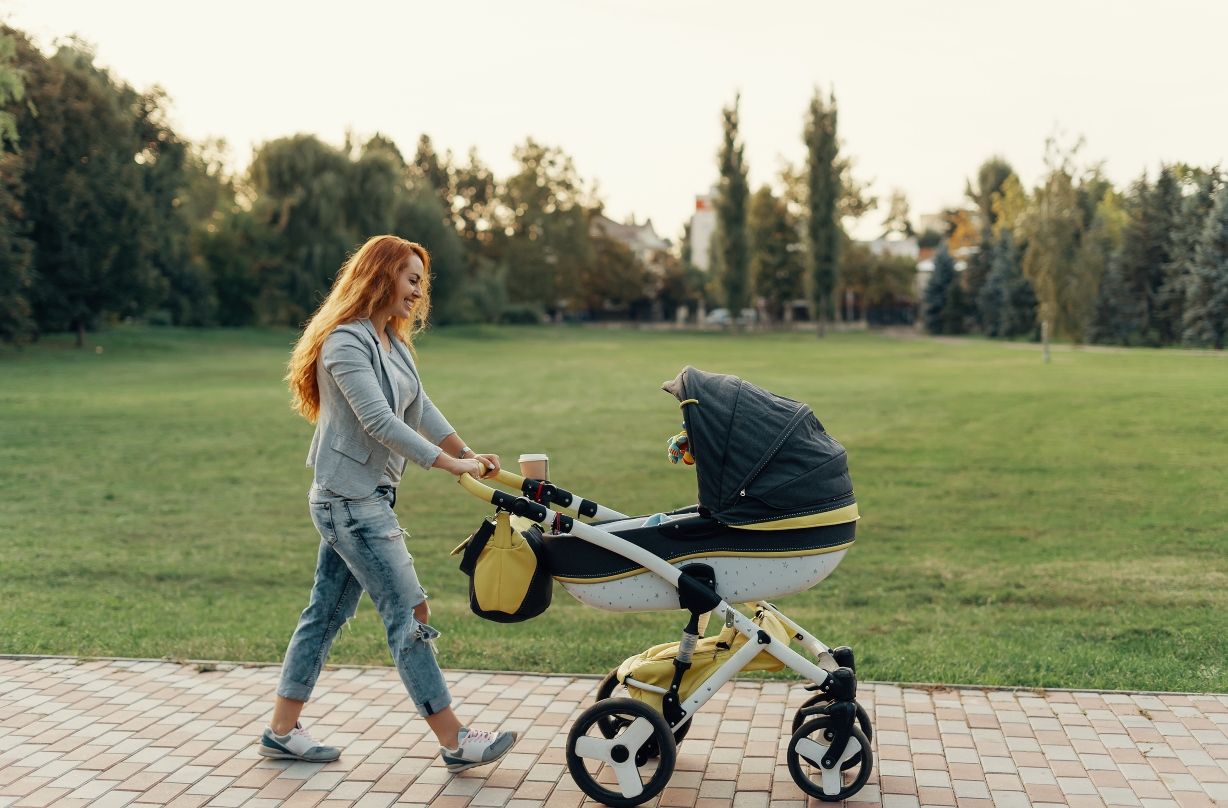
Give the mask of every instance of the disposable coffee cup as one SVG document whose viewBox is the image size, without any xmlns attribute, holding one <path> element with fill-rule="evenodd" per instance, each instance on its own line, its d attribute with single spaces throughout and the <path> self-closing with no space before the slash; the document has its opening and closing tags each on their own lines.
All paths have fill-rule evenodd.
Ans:
<svg viewBox="0 0 1228 808">
<path fill-rule="evenodd" d="M 546 454 L 534 453 L 532 454 L 522 454 L 519 458 L 519 466 L 523 477 L 539 480 L 545 480 L 549 479 L 548 472 L 548 457 Z"/>
</svg>

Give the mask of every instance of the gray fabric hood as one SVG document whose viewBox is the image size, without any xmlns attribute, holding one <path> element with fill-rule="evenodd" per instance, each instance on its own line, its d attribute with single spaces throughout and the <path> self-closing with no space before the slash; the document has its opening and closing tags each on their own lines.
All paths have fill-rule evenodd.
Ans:
<svg viewBox="0 0 1228 808">
<path fill-rule="evenodd" d="M 720 522 L 734 526 L 785 519 L 832 510 L 855 503 L 844 447 L 826 432 L 808 405 L 774 394 L 734 376 L 710 373 L 688 366 L 661 387 L 682 402 L 697 400 L 682 407 L 682 413 L 696 467 L 699 504 Z"/>
</svg>

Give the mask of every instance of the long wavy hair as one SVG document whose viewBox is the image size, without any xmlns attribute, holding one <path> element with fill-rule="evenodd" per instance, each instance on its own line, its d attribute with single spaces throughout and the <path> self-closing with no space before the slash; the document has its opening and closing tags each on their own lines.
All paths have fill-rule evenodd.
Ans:
<svg viewBox="0 0 1228 808">
<path fill-rule="evenodd" d="M 395 293 L 398 276 L 412 255 L 417 255 L 423 264 L 423 274 L 420 287 L 421 295 L 408 318 L 392 317 L 388 323 L 398 338 L 412 349 L 413 337 L 425 329 L 430 309 L 430 259 L 428 251 L 419 244 L 391 235 L 378 235 L 370 238 L 345 261 L 326 298 L 308 321 L 292 352 L 286 377 L 292 396 L 292 407 L 309 421 L 315 423 L 319 415 L 320 397 L 316 366 L 325 339 L 340 324 L 370 317 L 388 304 Z"/>
</svg>

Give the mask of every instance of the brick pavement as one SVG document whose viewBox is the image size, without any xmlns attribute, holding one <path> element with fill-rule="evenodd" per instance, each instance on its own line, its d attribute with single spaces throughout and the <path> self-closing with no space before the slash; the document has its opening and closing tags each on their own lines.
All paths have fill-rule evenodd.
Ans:
<svg viewBox="0 0 1228 808">
<path fill-rule="evenodd" d="M 564 743 L 571 722 L 591 701 L 595 678 L 447 671 L 462 721 L 480 714 L 484 723 L 523 731 L 518 747 L 497 765 L 451 776 L 434 760 L 437 750 L 425 725 L 408 706 L 393 669 L 330 667 L 303 718 L 318 739 L 345 747 L 342 760 L 326 765 L 266 760 L 252 746 L 265 723 L 278 672 L 276 667 L 207 666 L 151 661 L 0 657 L 0 808 L 55 806 L 197 806 L 383 808 L 393 805 L 577 807 L 586 801 L 565 770 Z M 1149 694 L 914 687 L 863 683 L 858 696 L 874 720 L 875 775 L 848 806 L 1002 808 L 1021 806 L 1228 806 L 1228 695 Z M 808 803 L 789 776 L 783 755 L 792 714 L 808 694 L 799 686 L 773 681 L 738 681 L 723 688 L 694 720 L 669 787 L 649 805 L 799 808 Z"/>
</svg>

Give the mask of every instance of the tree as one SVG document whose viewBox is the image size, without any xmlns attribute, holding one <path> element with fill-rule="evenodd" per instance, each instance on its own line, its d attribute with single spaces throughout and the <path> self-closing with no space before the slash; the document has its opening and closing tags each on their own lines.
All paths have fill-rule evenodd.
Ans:
<svg viewBox="0 0 1228 808">
<path fill-rule="evenodd" d="M 966 184 L 965 194 L 976 206 L 979 222 L 979 238 L 977 248 L 969 257 L 965 277 L 972 319 L 980 330 L 986 330 L 986 318 L 995 316 L 992 312 L 983 311 L 979 304 L 981 290 L 993 266 L 994 226 L 997 217 L 994 211 L 993 200 L 1001 191 L 1003 184 L 1014 173 L 1009 163 L 998 155 L 983 162 L 978 170 L 975 185 L 970 180 Z"/>
<path fill-rule="evenodd" d="M 925 329 L 932 334 L 960 333 L 947 331 L 955 319 L 951 307 L 953 298 L 956 304 L 960 304 L 959 293 L 951 293 L 951 287 L 959 285 L 954 261 L 944 243 L 940 245 L 933 261 L 933 271 L 924 291 L 923 312 Z"/>
<path fill-rule="evenodd" d="M 1224 348 L 1228 339 L 1228 191 L 1221 189 L 1217 195 L 1216 203 L 1205 221 L 1202 237 L 1196 248 L 1184 313 L 1183 343 L 1191 346 Z"/>
<path fill-rule="evenodd" d="M 17 45 L 14 34 L 0 27 L 0 339 L 20 344 L 35 331 L 29 299 L 32 283 L 31 270 L 33 245 L 28 237 L 29 227 L 23 203 L 25 163 L 21 154 L 17 118 L 8 108 L 22 101 L 25 95 L 22 71 L 15 65 Z"/>
<path fill-rule="evenodd" d="M 801 296 L 803 292 L 802 284 L 805 269 L 801 257 L 802 247 L 798 242 L 799 224 L 791 217 L 784 201 L 776 196 L 768 185 L 763 185 L 751 199 L 748 220 L 749 244 L 751 253 L 750 272 L 755 295 L 766 299 L 770 318 L 775 321 L 783 320 L 783 309 L 788 302 Z"/>
<path fill-rule="evenodd" d="M 253 211 L 261 222 L 270 229 L 270 262 L 264 273 L 260 311 L 268 322 L 296 326 L 313 312 L 332 283 L 348 252 L 371 231 L 360 234 L 347 220 L 355 213 L 348 206 L 356 198 L 351 185 L 350 159 L 347 152 L 329 145 L 312 135 L 296 135 L 267 142 L 257 149 L 249 170 L 249 182 L 257 198 Z M 390 221 L 375 221 L 390 214 L 385 207 L 373 213 L 368 209 L 356 215 L 363 227 L 388 233 Z M 392 198 L 392 192 L 377 186 L 397 181 L 392 177 L 372 171 L 363 180 L 381 201 Z"/>
<path fill-rule="evenodd" d="M 137 92 L 95 65 L 92 50 L 76 40 L 66 42 L 48 59 L 23 36 L 9 29 L 15 45 L 17 66 L 23 71 L 27 101 L 14 109 L 25 167 L 22 205 L 30 223 L 34 275 L 38 280 L 30 300 L 39 330 L 75 330 L 79 347 L 87 330 L 96 326 L 104 317 L 141 315 L 165 290 L 151 259 L 156 221 L 140 160 L 148 145 L 143 138 L 150 106 Z"/>
<path fill-rule="evenodd" d="M 1078 291 L 1087 284 L 1077 275 L 1078 267 L 1076 261 L 1083 221 L 1078 190 L 1075 185 L 1073 159 L 1079 145 L 1068 151 L 1060 150 L 1055 140 L 1049 139 L 1046 151 L 1047 173 L 1042 184 L 1033 192 L 1031 205 L 1018 223 L 1027 241 L 1022 267 L 1036 294 L 1045 361 L 1049 361 L 1049 340 L 1058 335 L 1080 338 L 1086 317 L 1081 308 L 1083 297 Z"/>
<path fill-rule="evenodd" d="M 867 246 L 854 242 L 842 248 L 837 298 L 856 301 L 856 308 L 845 312 L 847 318 L 858 317 L 867 324 L 894 324 L 910 322 L 916 275 L 916 261 L 912 257 L 876 254 Z"/>
<path fill-rule="evenodd" d="M 909 204 L 905 193 L 899 189 L 894 189 L 889 202 L 889 209 L 883 223 L 883 237 L 898 234 L 905 237 L 911 237 L 915 234 L 910 218 Z"/>
<path fill-rule="evenodd" d="M 645 298 L 649 282 L 648 274 L 644 266 L 626 245 L 604 236 L 593 238 L 594 260 L 581 274 L 577 288 L 577 293 L 584 306 L 592 315 L 597 316 L 607 308 L 622 310 L 630 309 Z"/>
<path fill-rule="evenodd" d="M 509 297 L 514 301 L 538 306 L 559 313 L 575 295 L 578 278 L 590 267 L 595 257 L 588 231 L 587 209 L 590 196 L 570 157 L 558 148 L 545 146 L 530 139 L 513 151 L 520 169 L 503 186 L 500 200 L 508 238 L 501 256 L 508 266 Z"/>
<path fill-rule="evenodd" d="M 1186 337 L 1188 330 L 1192 338 L 1199 328 L 1198 323 L 1204 319 L 1200 303 L 1206 299 L 1201 277 L 1197 275 L 1196 255 L 1203 236 L 1207 220 L 1214 208 L 1217 197 L 1223 187 L 1223 178 L 1217 168 L 1189 172 L 1188 182 L 1192 187 L 1190 193 L 1184 197 L 1178 222 L 1173 234 L 1171 266 L 1167 268 L 1165 285 L 1162 289 L 1162 298 L 1180 293 L 1181 327 L 1179 337 L 1183 343 L 1189 344 Z M 1192 314 L 1186 314 L 1191 305 L 1195 308 Z"/>
<path fill-rule="evenodd" d="M 422 134 L 419 139 L 416 152 L 410 167 L 411 178 L 415 184 L 422 184 L 436 194 L 449 222 L 453 213 L 453 200 L 452 196 L 453 182 L 452 155 L 449 151 L 442 158 L 435 152 L 433 144 L 428 134 Z"/>
<path fill-rule="evenodd" d="M 1031 284 L 1022 273 L 1022 255 L 1012 230 L 1003 228 L 996 234 L 992 250 L 993 260 L 989 274 L 978 296 L 978 308 L 984 318 L 982 324 L 987 335 L 1001 338 L 1034 337 L 1036 330 L 1036 300 Z"/>
<path fill-rule="evenodd" d="M 804 130 L 804 141 L 807 147 L 807 189 L 808 209 L 807 230 L 812 288 L 820 336 L 825 332 L 825 324 L 835 315 L 833 298 L 842 232 L 838 215 L 841 187 L 838 163 L 838 144 L 837 135 L 838 113 L 833 90 L 826 103 L 817 87 L 809 107 Z"/>
<path fill-rule="evenodd" d="M 716 202 L 717 227 L 715 237 L 719 250 L 720 281 L 725 295 L 725 301 L 735 324 L 739 314 L 747 305 L 749 297 L 749 255 L 747 229 L 749 191 L 743 145 L 739 135 L 739 117 L 740 95 L 736 95 L 732 105 L 722 109 L 723 140 L 718 159 L 720 178 Z"/>
<path fill-rule="evenodd" d="M 1171 338 L 1176 329 L 1173 319 L 1178 313 L 1174 308 L 1163 304 L 1160 293 L 1165 281 L 1165 273 L 1172 261 L 1172 233 L 1175 228 L 1179 204 L 1179 190 L 1171 168 L 1164 165 L 1154 185 L 1149 184 L 1145 174 L 1132 188 L 1126 206 L 1129 216 L 1121 251 L 1121 294 L 1100 300 L 1098 321 L 1107 317 L 1119 321 L 1110 329 L 1102 322 L 1097 332 L 1113 331 L 1119 334 L 1123 344 L 1158 345 Z"/>
</svg>

